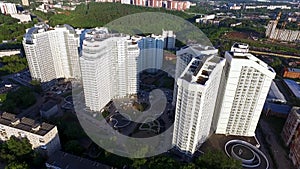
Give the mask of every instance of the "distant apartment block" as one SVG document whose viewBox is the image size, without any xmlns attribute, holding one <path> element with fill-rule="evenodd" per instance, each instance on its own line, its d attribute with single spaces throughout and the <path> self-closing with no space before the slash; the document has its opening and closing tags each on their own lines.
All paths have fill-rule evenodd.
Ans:
<svg viewBox="0 0 300 169">
<path fill-rule="evenodd" d="M 69 25 L 57 26 L 55 28 L 51 28 L 45 24 L 39 24 L 27 30 L 25 35 L 23 39 L 23 44 L 30 71 L 32 78 L 38 80 L 42 82 L 47 82 L 57 78 L 80 78 L 79 59 L 78 49 L 79 45 L 79 40 L 78 36 L 73 28 Z"/>
<path fill-rule="evenodd" d="M 290 149 L 289 157 L 290 157 L 292 161 L 296 168 L 300 168 L 300 126 L 299 128 L 300 120 L 300 108 L 298 107 L 293 107 L 289 114 L 289 115 L 286 121 L 281 134 L 283 139 L 285 143 Z"/>
<path fill-rule="evenodd" d="M 167 0 L 121 0 L 120 2 L 123 4 L 129 4 L 139 6 L 151 7 L 156 8 L 165 8 L 171 10 L 176 10 L 183 11 L 189 9 L 191 5 L 191 2 L 187 1 L 183 1 Z M 103 0 L 99 0 L 101 1 Z"/>
<path fill-rule="evenodd" d="M 95 0 L 95 2 L 120 2 L 120 0 Z"/>
<path fill-rule="evenodd" d="M 269 38 L 272 39 L 281 41 L 294 42 L 300 41 L 300 31 L 294 30 L 280 29 L 276 28 L 278 23 L 278 20 L 272 20 L 268 23 L 265 35 Z"/>
<path fill-rule="evenodd" d="M 267 6 L 267 9 L 271 10 L 280 9 L 291 9 L 291 7 L 286 5 L 269 5 L 271 6 Z"/>
<path fill-rule="evenodd" d="M 153 69 L 160 69 L 161 69 L 162 65 L 163 57 L 164 37 L 160 35 L 153 35 L 149 36 L 145 36 L 147 37 L 139 36 L 135 36 L 131 37 L 132 41 L 137 44 L 139 49 L 140 49 L 139 53 L 138 62 L 138 72 L 148 69 L 152 69 L 153 70 L 147 70 L 148 72 L 152 72 L 157 71 Z"/>
<path fill-rule="evenodd" d="M 29 0 L 22 0 L 22 5 L 25 6 L 29 6 Z"/>
<path fill-rule="evenodd" d="M 241 10 L 242 8 L 243 7 L 237 4 L 229 4 L 229 9 L 232 10 Z"/>
<path fill-rule="evenodd" d="M 17 9 L 15 4 L 13 3 L 8 3 L 0 2 L 0 7 L 1 13 L 6 15 L 9 14 L 13 14 L 17 13 Z"/>
<path fill-rule="evenodd" d="M 225 52 L 226 63 L 224 69 L 225 80 L 220 83 L 224 88 L 224 93 L 218 96 L 224 99 L 221 102 L 220 114 L 216 131 L 217 134 L 245 136 L 255 136 L 255 130 L 267 96 L 272 80 L 275 76 L 275 71 L 265 63 L 258 59 L 250 53 L 241 52 L 243 51 L 247 51 L 247 48 L 243 48 L 240 52 L 234 46 L 231 50 L 236 52 Z"/>
<path fill-rule="evenodd" d="M 283 77 L 288 78 L 300 79 L 300 69 L 294 68 L 285 68 L 283 72 Z"/>
<path fill-rule="evenodd" d="M 211 55 L 201 59 L 193 58 L 192 59 L 186 68 L 177 80 L 177 95 L 175 119 L 172 144 L 175 148 L 189 156 L 192 156 L 195 152 L 209 136 L 213 130 L 211 130 L 211 124 L 213 124 L 213 118 L 215 111 L 215 106 L 217 102 L 218 92 L 219 86 L 221 79 L 223 67 L 225 64 L 225 60 L 217 56 Z"/>
<path fill-rule="evenodd" d="M 173 31 L 169 30 L 163 30 L 162 35 L 162 36 L 164 39 L 164 48 L 167 49 L 175 49 L 176 37 L 176 36 Z"/>
<path fill-rule="evenodd" d="M 12 136 L 23 138 L 27 138 L 30 142 L 32 144 L 32 148 L 42 152 L 46 152 L 46 155 L 50 155 L 61 148 L 60 142 L 58 134 L 57 127 L 53 125 L 46 123 L 38 123 L 35 121 L 31 119 L 27 118 L 24 117 L 20 119 L 18 118 L 13 114 L 8 113 L 4 112 L 5 113 L 0 114 L 0 140 L 5 141 L 9 139 Z"/>
</svg>

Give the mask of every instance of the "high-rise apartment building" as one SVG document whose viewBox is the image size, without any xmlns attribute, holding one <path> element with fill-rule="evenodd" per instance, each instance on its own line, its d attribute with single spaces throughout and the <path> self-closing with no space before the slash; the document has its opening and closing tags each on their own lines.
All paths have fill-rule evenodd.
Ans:
<svg viewBox="0 0 300 169">
<path fill-rule="evenodd" d="M 274 70 L 265 63 L 251 54 L 246 52 L 247 48 L 242 48 L 238 50 L 233 47 L 232 50 L 237 52 L 225 52 L 226 63 L 224 69 L 224 79 L 220 85 L 224 86 L 223 92 L 220 92 L 218 97 L 222 98 L 219 110 L 220 114 L 216 131 L 217 134 L 236 135 L 243 136 L 255 136 L 255 131 L 265 101 L 272 81 L 276 74 Z M 235 47 L 244 46 L 246 45 L 240 44 Z"/>
<path fill-rule="evenodd" d="M 185 47 L 177 52 L 177 60 L 175 80 L 176 84 L 174 88 L 176 103 L 176 110 L 173 137 L 172 143 L 175 148 L 187 155 L 193 155 L 199 146 L 208 138 L 211 133 L 230 135 L 247 136 L 255 136 L 255 130 L 265 101 L 272 81 L 275 76 L 274 70 L 266 64 L 248 52 L 249 45 L 245 44 L 235 43 L 232 47 L 230 52 L 225 52 L 225 60 L 218 57 L 213 49 L 205 51 L 197 50 L 193 46 Z M 189 62 L 188 66 L 184 65 Z"/>
<path fill-rule="evenodd" d="M 47 82 L 57 78 L 80 78 L 79 57 L 78 50 L 79 44 L 79 40 L 78 36 L 75 31 L 71 26 L 67 25 L 59 26 L 52 28 L 45 24 L 39 24 L 27 30 L 23 40 L 23 44 L 30 71 L 32 78 L 38 80 L 42 82 Z"/>
<path fill-rule="evenodd" d="M 139 72 L 145 70 L 149 71 L 147 72 L 154 72 L 159 69 L 161 69 L 163 61 L 163 53 L 164 39 L 162 36 L 158 35 L 150 35 L 152 36 L 143 37 L 139 36 L 135 37 L 132 37 L 135 42 L 137 43 L 140 50 L 140 54 L 138 62 L 138 70 Z M 149 70 L 146 69 L 151 69 Z"/>
<path fill-rule="evenodd" d="M 217 56 L 211 55 L 201 59 L 193 58 L 192 59 L 186 68 L 177 80 L 177 95 L 175 119 L 173 137 L 172 143 L 177 149 L 186 154 L 191 156 L 197 149 L 208 137 L 211 133 L 211 127 L 218 95 L 218 90 L 225 60 Z"/>
<path fill-rule="evenodd" d="M 177 60 L 176 61 L 176 69 L 174 78 L 175 80 L 173 96 L 173 100 L 172 104 L 175 105 L 176 101 L 177 93 L 177 80 L 181 75 L 187 66 L 193 58 L 195 58 L 202 59 L 204 56 L 209 55 L 215 55 L 218 53 L 218 49 L 216 49 L 212 47 L 206 46 L 202 46 L 198 44 L 193 44 L 195 45 L 191 45 L 181 48 L 180 50 L 176 51 Z"/>
<path fill-rule="evenodd" d="M 112 98 L 123 97 L 129 94 L 136 94 L 138 87 L 137 83 L 138 79 L 137 72 L 138 68 L 137 66 L 140 48 L 138 48 L 138 44 L 132 41 L 132 39 L 128 36 L 120 34 L 112 34 L 102 30 L 96 31 L 94 30 L 86 34 L 88 34 L 83 42 L 80 63 L 82 74 L 82 79 L 85 97 L 86 106 L 95 111 L 101 110 Z"/>
<path fill-rule="evenodd" d="M 82 78 L 85 97 L 86 106 L 95 111 L 101 110 L 111 99 L 115 98 L 124 97 L 131 94 L 136 94 L 138 90 L 139 73 L 144 70 L 152 72 L 158 69 L 161 69 L 163 60 L 163 50 L 164 40 L 162 36 L 151 35 L 146 37 L 136 36 L 131 37 L 128 35 L 113 33 L 109 33 L 108 28 L 98 28 L 90 30 L 83 35 L 82 36 L 80 64 L 82 74 Z"/>
<path fill-rule="evenodd" d="M 175 49 L 176 37 L 176 36 L 173 31 L 169 30 L 163 30 L 162 32 L 162 36 L 164 39 L 164 48 L 167 49 Z"/>
</svg>

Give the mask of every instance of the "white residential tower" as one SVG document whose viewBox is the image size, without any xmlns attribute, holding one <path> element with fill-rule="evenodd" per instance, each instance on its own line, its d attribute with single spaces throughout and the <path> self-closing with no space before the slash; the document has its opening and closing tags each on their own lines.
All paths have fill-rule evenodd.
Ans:
<svg viewBox="0 0 300 169">
<path fill-rule="evenodd" d="M 175 119 L 173 137 L 172 144 L 180 151 L 190 156 L 194 154 L 198 147 L 208 138 L 211 133 L 211 126 L 215 110 L 215 106 L 217 101 L 218 90 L 221 78 L 223 67 L 225 63 L 225 60 L 219 57 L 212 55 L 204 57 L 203 59 L 192 58 L 189 64 L 177 80 L 177 95 Z"/>
</svg>

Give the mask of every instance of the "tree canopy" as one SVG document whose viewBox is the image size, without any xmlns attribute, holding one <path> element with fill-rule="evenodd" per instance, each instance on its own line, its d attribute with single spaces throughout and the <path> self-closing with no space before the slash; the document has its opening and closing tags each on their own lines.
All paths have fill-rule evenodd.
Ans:
<svg viewBox="0 0 300 169">
<path fill-rule="evenodd" d="M 88 28 L 104 26 L 106 24 L 118 18 L 131 14 L 145 12 L 163 12 L 179 16 L 186 19 L 190 18 L 190 15 L 180 11 L 173 11 L 160 8 L 151 8 L 136 6 L 117 3 L 98 3 L 92 2 L 86 5 L 84 4 L 78 5 L 74 11 L 65 11 L 60 14 L 54 14 L 56 15 L 50 14 L 40 14 L 39 12 L 35 12 L 36 15 L 42 18 L 49 19 L 49 24 L 52 26 L 64 24 L 69 24 L 77 28 Z"/>
<path fill-rule="evenodd" d="M 196 163 L 197 168 L 206 169 L 242 169 L 241 161 L 240 161 L 227 157 L 223 152 L 219 151 L 211 151 L 207 152 L 203 155 L 199 157 L 199 158 L 195 160 L 195 165 Z"/>
<path fill-rule="evenodd" d="M 2 144 L 0 144 L 0 160 L 7 163 L 12 164 L 6 167 L 9 168 L 19 168 L 16 166 L 24 165 L 19 162 L 23 162 L 27 160 L 33 152 L 32 147 L 32 146 L 27 138 L 24 138 L 20 139 L 13 136 L 11 138 Z"/>
<path fill-rule="evenodd" d="M 7 169 L 29 169 L 31 165 L 32 166 L 40 168 L 44 165 L 44 159 L 41 155 L 36 152 L 33 151 L 32 146 L 27 138 L 19 138 L 12 136 L 10 139 L 0 144 L 0 161 L 8 165 L 4 168 Z"/>
<path fill-rule="evenodd" d="M 5 75 L 19 72 L 27 68 L 28 67 L 26 58 L 25 57 L 21 57 L 17 55 L 14 55 L 10 56 L 5 56 L 0 58 L 0 62 L 4 65 L 1 67 L 0 68 L 0 75 Z"/>
<path fill-rule="evenodd" d="M 4 40 L 11 40 L 16 39 L 19 41 L 21 41 L 26 31 L 26 28 L 29 28 L 33 26 L 33 22 L 28 23 L 24 24 L 18 24 L 18 20 L 6 15 L 0 14 L 0 33 L 1 31 L 0 38 L 0 42 L 2 42 Z"/>
<path fill-rule="evenodd" d="M 15 91 L 11 91 L 7 93 L 6 98 L 6 100 L 4 100 L 2 105 L 1 108 L 2 110 L 10 112 L 14 112 L 15 108 L 20 108 L 22 109 L 27 108 L 32 105 L 36 102 L 36 99 L 33 90 L 28 87 L 22 86 Z"/>
</svg>

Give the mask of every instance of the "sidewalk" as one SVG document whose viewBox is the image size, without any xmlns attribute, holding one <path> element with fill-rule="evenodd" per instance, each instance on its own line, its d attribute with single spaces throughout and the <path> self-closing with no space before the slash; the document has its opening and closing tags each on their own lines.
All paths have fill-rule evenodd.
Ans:
<svg viewBox="0 0 300 169">
<path fill-rule="evenodd" d="M 276 133 L 274 129 L 270 127 L 268 123 L 261 118 L 261 119 L 259 122 L 260 127 L 262 131 L 262 135 L 265 139 L 268 145 L 270 150 L 271 150 L 270 155 L 275 165 L 274 168 L 277 166 L 277 169 L 292 169 L 294 168 L 292 164 L 290 158 L 289 160 L 288 154 L 284 148 L 280 143 L 281 138 L 278 137 L 280 137 L 280 133 Z"/>
</svg>

